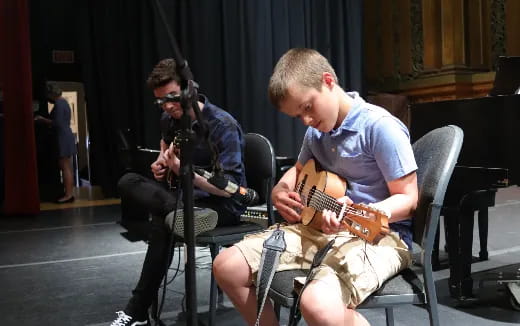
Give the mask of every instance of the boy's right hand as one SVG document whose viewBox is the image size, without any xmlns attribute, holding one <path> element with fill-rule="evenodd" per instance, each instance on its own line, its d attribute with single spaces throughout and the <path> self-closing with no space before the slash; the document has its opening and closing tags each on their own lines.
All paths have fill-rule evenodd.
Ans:
<svg viewBox="0 0 520 326">
<path fill-rule="evenodd" d="M 298 193 L 293 191 L 289 191 L 286 189 L 276 189 L 276 186 L 272 192 L 272 196 L 273 204 L 276 208 L 278 212 L 287 222 L 291 223 L 296 223 L 301 222 L 301 216 L 299 212 L 305 207 L 301 203 L 301 199 Z"/>
</svg>

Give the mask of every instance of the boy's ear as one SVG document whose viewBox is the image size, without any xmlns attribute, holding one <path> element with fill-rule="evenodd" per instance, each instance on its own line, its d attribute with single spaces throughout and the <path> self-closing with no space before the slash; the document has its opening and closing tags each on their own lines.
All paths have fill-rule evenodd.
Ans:
<svg viewBox="0 0 520 326">
<path fill-rule="evenodd" d="M 322 80 L 325 84 L 327 87 L 332 88 L 334 85 L 334 78 L 331 73 L 327 72 L 323 72 L 322 76 Z"/>
</svg>

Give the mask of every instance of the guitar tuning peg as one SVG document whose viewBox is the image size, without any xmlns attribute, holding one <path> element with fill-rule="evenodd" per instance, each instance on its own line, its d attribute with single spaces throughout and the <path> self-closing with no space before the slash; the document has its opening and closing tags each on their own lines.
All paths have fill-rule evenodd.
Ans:
<svg viewBox="0 0 520 326">
<path fill-rule="evenodd" d="M 369 205 L 372 210 L 373 210 L 380 215 L 383 215 L 389 218 L 390 218 L 391 214 L 388 210 L 382 208 L 372 204 L 373 205 Z"/>
</svg>

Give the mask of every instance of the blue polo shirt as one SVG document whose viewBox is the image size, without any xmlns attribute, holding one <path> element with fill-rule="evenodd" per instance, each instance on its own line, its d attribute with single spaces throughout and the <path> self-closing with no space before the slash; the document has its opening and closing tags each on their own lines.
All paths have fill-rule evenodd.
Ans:
<svg viewBox="0 0 520 326">
<path fill-rule="evenodd" d="M 346 195 L 356 203 L 373 203 L 381 201 L 390 196 L 386 182 L 397 179 L 417 170 L 417 167 L 410 142 L 409 132 L 403 123 L 384 109 L 366 102 L 355 92 L 346 93 L 353 98 L 353 103 L 348 114 L 338 128 L 326 133 L 320 131 L 311 127 L 307 129 L 298 159 L 303 166 L 309 159 L 313 158 L 320 164 L 323 169 L 336 174 L 347 180 L 348 184 Z M 391 229 L 398 232 L 411 249 L 412 234 L 411 229 L 411 219 L 390 224 Z"/>
</svg>

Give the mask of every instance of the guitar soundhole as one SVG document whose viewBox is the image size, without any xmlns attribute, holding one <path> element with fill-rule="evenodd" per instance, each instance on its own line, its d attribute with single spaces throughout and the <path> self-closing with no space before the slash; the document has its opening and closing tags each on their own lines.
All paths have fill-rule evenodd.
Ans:
<svg viewBox="0 0 520 326">
<path fill-rule="evenodd" d="M 305 180 L 305 179 L 301 181 L 303 182 L 298 183 L 296 187 L 296 192 L 301 195 L 304 187 Z"/>
<path fill-rule="evenodd" d="M 304 206 L 308 206 L 309 200 L 310 202 L 310 196 L 311 198 L 310 192 L 308 193 L 304 191 L 306 182 L 308 177 L 306 174 L 301 181 L 301 182 L 296 185 L 296 191 L 300 196 L 302 203 L 305 203 Z"/>
</svg>

